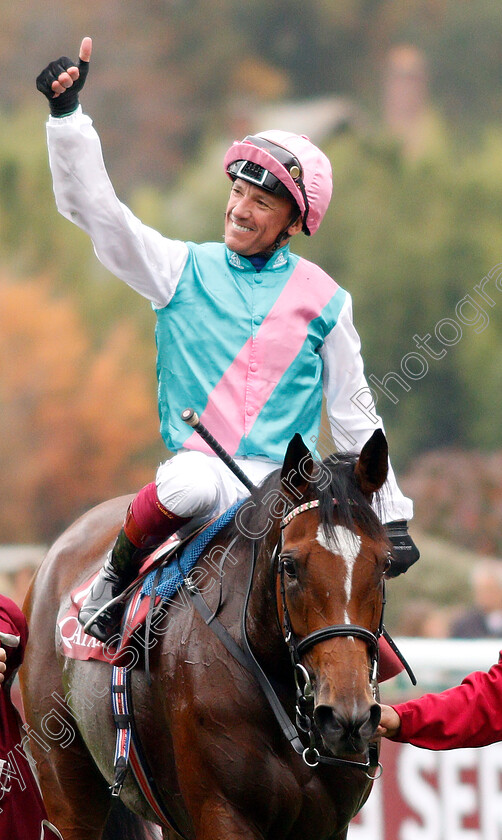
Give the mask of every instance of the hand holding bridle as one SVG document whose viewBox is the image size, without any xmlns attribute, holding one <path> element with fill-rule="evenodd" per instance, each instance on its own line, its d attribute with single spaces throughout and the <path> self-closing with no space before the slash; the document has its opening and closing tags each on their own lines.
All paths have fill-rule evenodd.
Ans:
<svg viewBox="0 0 502 840">
<path fill-rule="evenodd" d="M 381 704 L 381 715 L 380 722 L 375 733 L 375 738 L 382 737 L 393 738 L 399 733 L 401 722 L 400 717 L 393 707 Z"/>
</svg>

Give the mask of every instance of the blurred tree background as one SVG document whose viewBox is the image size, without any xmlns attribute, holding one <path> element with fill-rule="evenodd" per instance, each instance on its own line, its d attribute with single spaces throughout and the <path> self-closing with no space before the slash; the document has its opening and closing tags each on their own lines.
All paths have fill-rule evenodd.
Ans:
<svg viewBox="0 0 502 840">
<path fill-rule="evenodd" d="M 132 492 L 150 478 L 163 453 L 157 427 L 154 370 L 153 316 L 148 304 L 109 275 L 97 262 L 86 236 L 56 214 L 47 162 L 44 133 L 47 104 L 35 89 L 34 79 L 45 63 L 63 53 L 75 57 L 83 35 L 94 36 L 93 64 L 81 102 L 101 134 L 107 166 L 118 193 L 144 221 L 170 236 L 196 240 L 220 238 L 228 183 L 220 167 L 227 142 L 253 130 L 274 125 L 307 133 L 326 150 L 334 166 L 334 197 L 323 227 L 313 241 L 297 237 L 294 249 L 319 263 L 351 292 L 367 370 L 389 435 L 392 458 L 402 485 L 416 498 L 416 527 L 475 551 L 502 555 L 502 479 L 497 466 L 502 456 L 502 172 L 502 11 L 498 0 L 463 3 L 434 0 L 336 0 L 281 0 L 244 4 L 228 0 L 107 0 L 64 9 L 27 2 L 2 8 L 0 98 L 0 430 L 0 459 L 3 489 L 0 519 L 3 541 L 49 541 L 81 511 L 111 495 Z"/>
</svg>

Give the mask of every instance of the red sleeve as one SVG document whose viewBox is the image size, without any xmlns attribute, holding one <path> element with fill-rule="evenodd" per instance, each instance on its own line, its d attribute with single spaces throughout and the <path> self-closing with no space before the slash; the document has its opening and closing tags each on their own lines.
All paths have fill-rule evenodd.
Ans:
<svg viewBox="0 0 502 840">
<path fill-rule="evenodd" d="M 7 653 L 7 663 L 6 680 L 10 675 L 21 663 L 24 655 L 24 651 L 28 637 L 28 628 L 26 619 L 24 615 L 17 605 L 9 598 L 0 594 L 0 645 L 6 649 Z"/>
<path fill-rule="evenodd" d="M 0 838 L 23 838 L 23 840 L 36 840 L 60 837 L 58 833 L 51 831 L 49 825 L 45 826 L 43 822 L 47 817 L 39 789 L 28 760 L 22 751 L 22 733 L 19 728 L 18 715 L 11 701 L 10 694 L 4 683 L 0 688 L 0 759 L 13 767 L 13 774 L 9 788 L 0 784 Z M 22 612 L 13 601 L 5 596 L 0 595 L 0 644 L 7 650 L 7 678 L 21 664 L 28 635 L 27 622 Z M 15 765 L 12 765 L 11 755 L 14 756 Z"/>
<path fill-rule="evenodd" d="M 502 651 L 498 663 L 487 672 L 475 672 L 466 677 L 460 685 L 437 694 L 427 694 L 417 699 L 393 706 L 401 718 L 401 726 L 399 734 L 394 740 L 413 744 L 417 746 L 433 750 L 451 749 L 467 747 L 478 747 L 502 740 Z"/>
</svg>

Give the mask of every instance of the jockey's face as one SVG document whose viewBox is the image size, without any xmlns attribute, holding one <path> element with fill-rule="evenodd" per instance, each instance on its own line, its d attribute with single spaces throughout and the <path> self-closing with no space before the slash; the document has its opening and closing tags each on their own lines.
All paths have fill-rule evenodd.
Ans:
<svg viewBox="0 0 502 840">
<path fill-rule="evenodd" d="M 302 225 L 301 218 L 289 225 L 294 213 L 292 203 L 286 198 L 275 195 L 241 179 L 236 179 L 233 183 L 225 214 L 225 243 L 228 248 L 245 257 L 270 251 L 278 236 L 285 230 L 290 237 L 301 231 Z"/>
</svg>

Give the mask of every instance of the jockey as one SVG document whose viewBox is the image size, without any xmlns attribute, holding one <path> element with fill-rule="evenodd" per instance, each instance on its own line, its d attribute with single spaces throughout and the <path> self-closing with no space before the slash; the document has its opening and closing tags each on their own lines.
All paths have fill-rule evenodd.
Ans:
<svg viewBox="0 0 502 840">
<path fill-rule="evenodd" d="M 316 265 L 289 252 L 290 239 L 302 231 L 308 236 L 316 233 L 330 202 L 332 185 L 330 161 L 308 138 L 281 131 L 264 131 L 233 144 L 225 154 L 224 167 L 232 185 L 225 215 L 224 242 L 199 244 L 170 240 L 143 224 L 117 198 L 105 170 L 99 139 L 88 116 L 83 114 L 78 98 L 88 72 L 93 41 L 83 38 L 78 66 L 65 56 L 49 64 L 37 79 L 37 88 L 48 98 L 51 112 L 47 126 L 49 156 L 58 211 L 90 234 L 98 257 L 107 268 L 150 301 L 156 314 L 158 390 L 162 437 L 173 456 L 158 468 L 156 480 L 142 489 L 130 505 L 122 530 L 79 615 L 86 631 L 104 641 L 114 632 L 121 618 L 121 605 L 101 609 L 136 577 L 143 549 L 177 532 L 183 536 L 243 498 L 248 491 L 179 416 L 186 407 L 193 407 L 252 482 L 257 483 L 282 464 L 289 439 L 298 431 L 314 450 L 319 434 L 323 388 L 333 436 L 357 453 L 381 422 L 376 413 L 363 412 L 353 398 L 363 390 L 370 393 L 364 377 L 359 338 L 353 326 L 350 295 Z M 420 556 L 407 531 L 407 521 L 412 515 L 412 503 L 401 494 L 391 469 L 384 493 L 384 522 L 393 524 L 389 534 L 395 546 L 395 574 L 405 569 Z"/>
</svg>

